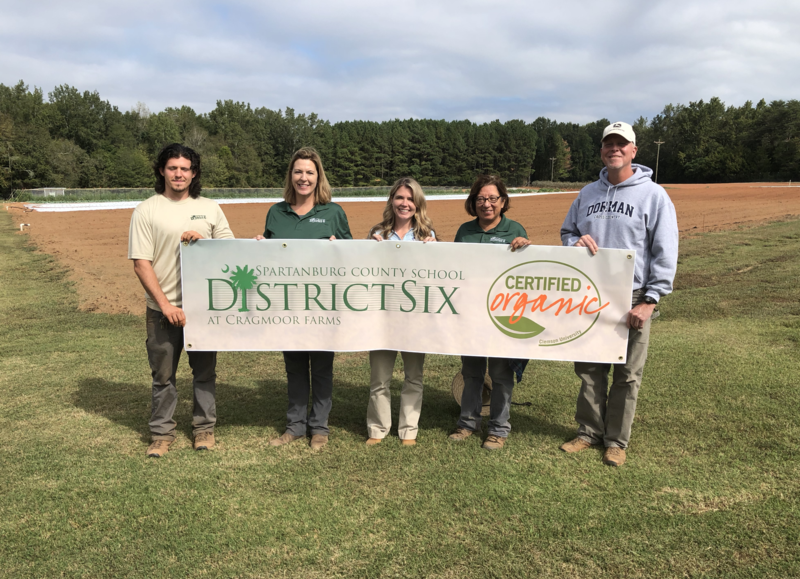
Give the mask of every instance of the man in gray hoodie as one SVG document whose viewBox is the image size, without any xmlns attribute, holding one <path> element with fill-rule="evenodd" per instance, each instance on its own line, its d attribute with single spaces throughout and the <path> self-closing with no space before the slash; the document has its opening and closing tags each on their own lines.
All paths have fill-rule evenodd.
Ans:
<svg viewBox="0 0 800 579">
<path fill-rule="evenodd" d="M 609 390 L 608 377 L 612 364 L 575 362 L 575 373 L 582 380 L 575 418 L 579 425 L 577 437 L 561 446 L 561 450 L 572 453 L 600 444 L 605 446 L 603 463 L 613 466 L 621 466 L 625 459 L 648 347 L 650 324 L 660 298 L 671 292 L 678 259 L 678 232 L 675 208 L 665 190 L 651 180 L 652 170 L 645 166 L 632 163 L 637 151 L 634 129 L 627 123 L 615 122 L 604 129 L 601 148 L 601 158 L 605 166 L 601 171 L 599 180 L 583 188 L 571 206 L 561 229 L 563 246 L 586 247 L 593 255 L 603 248 L 636 250 L 632 305 L 627 317 L 629 331 L 626 364 L 613 364 L 613 379 Z"/>
</svg>

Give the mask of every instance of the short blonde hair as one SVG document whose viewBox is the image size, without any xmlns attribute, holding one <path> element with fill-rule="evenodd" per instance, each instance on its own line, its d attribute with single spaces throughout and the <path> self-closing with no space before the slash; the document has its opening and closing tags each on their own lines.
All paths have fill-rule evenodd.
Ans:
<svg viewBox="0 0 800 579">
<path fill-rule="evenodd" d="M 330 203 L 332 198 L 332 193 L 330 185 L 325 175 L 321 159 L 319 154 L 313 147 L 303 147 L 294 153 L 289 164 L 286 176 L 283 197 L 285 201 L 291 205 L 296 204 L 296 193 L 292 181 L 292 174 L 295 162 L 298 160 L 311 160 L 315 165 L 317 173 L 317 181 L 314 193 L 314 200 L 315 204 L 324 205 Z"/>
</svg>

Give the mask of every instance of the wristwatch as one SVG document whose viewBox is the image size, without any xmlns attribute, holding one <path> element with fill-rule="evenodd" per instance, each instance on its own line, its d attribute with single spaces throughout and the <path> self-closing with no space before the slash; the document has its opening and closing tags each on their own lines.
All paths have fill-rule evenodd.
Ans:
<svg viewBox="0 0 800 579">
<path fill-rule="evenodd" d="M 653 298 L 649 296 L 645 296 L 642 301 L 646 304 L 651 305 L 655 305 L 659 302 Z"/>
</svg>

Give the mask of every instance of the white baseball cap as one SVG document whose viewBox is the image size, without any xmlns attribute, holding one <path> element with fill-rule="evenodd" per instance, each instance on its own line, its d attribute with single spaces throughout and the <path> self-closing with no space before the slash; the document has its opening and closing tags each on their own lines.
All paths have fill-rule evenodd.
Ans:
<svg viewBox="0 0 800 579">
<path fill-rule="evenodd" d="M 618 134 L 635 145 L 636 143 L 636 137 L 632 126 L 624 122 L 616 122 L 607 126 L 604 130 L 601 141 L 605 139 L 609 135 L 614 134 Z"/>
</svg>

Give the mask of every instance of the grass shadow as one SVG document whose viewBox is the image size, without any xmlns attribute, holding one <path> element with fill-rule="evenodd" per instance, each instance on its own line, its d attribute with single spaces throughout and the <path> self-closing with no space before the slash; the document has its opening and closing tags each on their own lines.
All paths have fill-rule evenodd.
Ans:
<svg viewBox="0 0 800 579">
<path fill-rule="evenodd" d="M 151 388 L 150 384 L 116 382 L 101 378 L 91 378 L 80 381 L 72 401 L 75 406 L 88 412 L 102 416 L 139 434 L 142 441 L 148 441 L 150 436 L 148 424 L 150 416 Z M 285 405 L 267 404 L 266 400 L 285 400 L 285 383 L 279 380 L 266 380 L 258 383 L 258 388 L 248 388 L 218 381 L 216 389 L 217 415 L 217 426 L 252 426 L 258 428 L 272 427 L 282 433 L 285 422 Z M 191 438 L 193 392 L 191 378 L 177 380 L 178 403 L 174 416 L 180 432 Z"/>
</svg>

